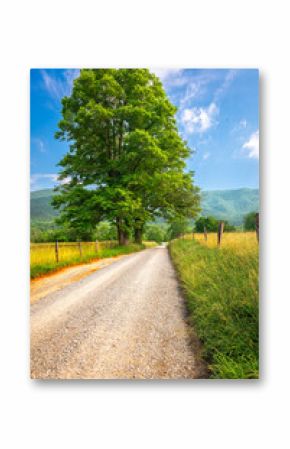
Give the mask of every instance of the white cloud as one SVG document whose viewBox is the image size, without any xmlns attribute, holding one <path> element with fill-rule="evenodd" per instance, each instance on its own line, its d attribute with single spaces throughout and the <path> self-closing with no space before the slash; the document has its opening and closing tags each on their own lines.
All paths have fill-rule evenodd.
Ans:
<svg viewBox="0 0 290 449">
<path fill-rule="evenodd" d="M 196 107 L 190 108 L 189 105 L 198 98 L 200 98 L 208 89 L 208 84 L 216 80 L 216 76 L 208 72 L 202 73 L 195 77 L 193 81 L 188 79 L 187 80 L 187 87 L 185 93 L 179 102 L 180 111 L 179 115 L 179 119 L 184 126 L 186 132 L 190 134 L 195 133 L 202 133 L 206 131 L 216 124 L 217 124 L 216 118 L 219 113 L 218 105 L 221 98 L 226 92 L 237 74 L 237 70 L 231 70 L 233 69 L 227 71 L 219 87 L 214 91 L 212 100 L 208 107 Z M 241 121 L 240 126 L 246 128 L 246 121 Z M 184 70 L 183 76 L 186 77 L 188 71 Z"/>
<path fill-rule="evenodd" d="M 201 89 L 201 84 L 198 82 L 192 82 L 187 86 L 185 94 L 181 99 L 179 105 L 180 108 L 182 108 L 186 105 L 192 100 L 196 98 L 200 95 Z"/>
<path fill-rule="evenodd" d="M 177 74 L 180 74 L 182 71 L 182 69 L 166 68 L 153 68 L 149 70 L 151 71 L 162 80 L 164 80 Z"/>
<path fill-rule="evenodd" d="M 57 181 L 58 177 L 58 174 L 52 173 L 54 174 L 42 174 L 39 173 L 31 175 L 31 183 L 33 183 L 40 179 L 49 179 L 53 181 Z"/>
<path fill-rule="evenodd" d="M 46 70 L 42 70 L 41 72 L 44 83 L 44 85 L 49 94 L 54 98 L 58 100 L 62 98 L 65 94 L 64 93 L 63 83 L 49 75 Z"/>
<path fill-rule="evenodd" d="M 185 85 L 187 82 L 187 78 L 183 76 L 183 69 L 171 68 L 151 68 L 150 71 L 160 78 L 161 82 L 167 86 L 168 87 L 176 87 Z"/>
<path fill-rule="evenodd" d="M 36 190 L 48 188 L 51 188 L 59 184 L 66 184 L 70 182 L 71 178 L 69 176 L 61 180 L 59 180 L 58 176 L 60 176 L 56 173 L 35 173 L 37 174 L 32 174 L 30 178 L 30 184 L 31 190 Z"/>
<path fill-rule="evenodd" d="M 58 181 L 60 184 L 67 184 L 71 181 L 71 177 L 69 176 L 65 177 L 65 178 Z"/>
<path fill-rule="evenodd" d="M 230 132 L 232 134 L 244 134 L 243 131 L 247 128 L 248 124 L 247 120 L 245 119 L 241 119 L 239 122 L 234 125 Z"/>
<path fill-rule="evenodd" d="M 79 74 L 79 69 L 68 69 L 62 73 L 60 77 L 54 77 L 53 75 L 49 74 L 50 70 L 41 70 L 41 73 L 45 88 L 50 95 L 53 99 L 59 101 L 63 97 L 70 94 L 73 85 L 73 81 Z"/>
<path fill-rule="evenodd" d="M 237 74 L 237 70 L 234 70 L 232 69 L 228 71 L 223 82 L 219 88 L 215 91 L 214 97 L 214 101 L 216 102 L 220 101 L 219 100 L 224 94 L 227 90 Z"/>
<path fill-rule="evenodd" d="M 242 148 L 246 150 L 247 150 L 248 154 L 247 154 L 249 158 L 259 159 L 259 131 L 257 130 L 256 132 L 252 133 L 248 140 L 243 144 Z"/>
<path fill-rule="evenodd" d="M 207 160 L 209 158 L 210 154 L 210 152 L 205 152 L 207 153 L 204 153 L 202 157 L 203 157 L 203 160 Z"/>
<path fill-rule="evenodd" d="M 49 173 L 41 174 L 43 173 L 39 173 L 35 174 L 32 174 L 30 178 L 30 186 L 31 190 L 35 190 L 47 188 L 52 188 L 58 181 L 58 174 L 54 173 Z"/>
<path fill-rule="evenodd" d="M 189 134 L 196 133 L 202 133 L 206 131 L 213 126 L 216 122 L 216 116 L 218 115 L 219 111 L 215 103 L 212 102 L 207 108 L 199 107 L 190 108 L 184 109 L 181 116 L 181 120 L 186 130 Z"/>
<path fill-rule="evenodd" d="M 43 140 L 39 138 L 33 138 L 32 137 L 31 142 L 35 144 L 37 148 L 41 153 L 45 153 L 46 152 L 46 148 Z"/>
<path fill-rule="evenodd" d="M 67 85 L 67 88 L 70 89 L 72 88 L 74 79 L 78 77 L 80 73 L 80 70 L 78 69 L 67 69 L 64 73 L 64 77 L 66 81 Z"/>
<path fill-rule="evenodd" d="M 185 69 L 183 76 L 186 77 L 186 88 L 185 93 L 179 103 L 179 107 L 183 108 L 191 102 L 191 101 L 201 97 L 206 93 L 208 89 L 208 85 L 215 79 L 213 75 L 207 71 L 204 73 L 192 76 L 191 72 Z"/>
</svg>

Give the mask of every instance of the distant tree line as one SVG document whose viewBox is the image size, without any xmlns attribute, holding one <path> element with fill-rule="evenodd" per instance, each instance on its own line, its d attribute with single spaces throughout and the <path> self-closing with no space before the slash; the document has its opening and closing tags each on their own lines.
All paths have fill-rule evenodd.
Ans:
<svg viewBox="0 0 290 449">
<path fill-rule="evenodd" d="M 185 234 L 194 232 L 203 233 L 205 227 L 208 232 L 217 232 L 219 220 L 211 216 L 205 217 L 201 216 L 194 223 L 187 219 L 183 218 L 175 220 L 170 223 L 164 222 L 150 222 L 145 225 L 143 237 L 145 241 L 155 241 L 158 243 L 164 242 L 181 236 Z M 57 240 L 62 241 L 77 241 L 79 237 L 75 230 L 70 227 L 57 227 L 54 222 L 34 222 L 31 226 L 31 242 L 49 242 Z M 83 235 L 83 241 L 94 241 L 117 240 L 117 227 L 106 221 L 102 221 L 96 225 L 95 229 L 91 230 L 88 234 Z M 247 231 L 255 231 L 256 221 L 256 212 L 251 212 L 244 217 L 243 226 L 236 227 L 225 221 L 224 232 L 231 232 L 244 230 Z"/>
<path fill-rule="evenodd" d="M 201 217 L 195 222 L 194 231 L 198 233 L 203 233 L 205 228 L 208 232 L 217 232 L 218 230 L 219 220 L 214 217 L 210 216 L 206 217 Z M 227 220 L 223 220 L 224 222 L 224 231 L 227 232 L 232 232 L 236 230 L 235 226 L 229 224 Z"/>
</svg>

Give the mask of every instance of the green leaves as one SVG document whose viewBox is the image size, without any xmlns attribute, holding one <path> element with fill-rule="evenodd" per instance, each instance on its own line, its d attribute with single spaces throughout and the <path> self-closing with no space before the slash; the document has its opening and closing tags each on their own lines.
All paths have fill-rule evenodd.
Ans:
<svg viewBox="0 0 290 449">
<path fill-rule="evenodd" d="M 256 212 L 249 212 L 244 218 L 244 226 L 245 230 L 255 230 L 256 228 Z"/>
<path fill-rule="evenodd" d="M 195 231 L 200 233 L 204 232 L 204 228 L 205 229 L 209 232 L 217 232 L 218 230 L 219 220 L 214 217 L 210 216 L 206 217 L 200 216 L 197 221 L 196 219 L 195 226 Z M 235 231 L 236 229 L 235 227 L 231 225 L 226 221 L 224 219 L 224 231 Z"/>
<path fill-rule="evenodd" d="M 158 78 L 146 69 L 82 69 L 79 78 L 75 80 L 72 95 L 62 100 L 62 116 L 56 138 L 70 141 L 70 152 L 58 163 L 62 167 L 61 178 L 69 177 L 71 181 L 68 185 L 59 188 L 59 198 L 55 200 L 55 207 L 61 207 L 63 220 L 94 227 L 100 218 L 109 220 L 122 227 L 138 226 L 139 230 L 143 228 L 145 221 L 159 214 L 167 218 L 175 216 L 194 216 L 198 209 L 199 198 L 198 191 L 193 185 L 191 175 L 184 173 L 185 159 L 190 155 L 190 150 L 178 134 L 175 119 L 176 108 L 170 103 Z M 77 219 L 77 207 L 82 218 Z M 81 204 L 74 202 L 81 196 Z M 87 196 L 82 190 L 90 189 Z M 92 214 L 92 204 L 97 210 Z"/>
</svg>

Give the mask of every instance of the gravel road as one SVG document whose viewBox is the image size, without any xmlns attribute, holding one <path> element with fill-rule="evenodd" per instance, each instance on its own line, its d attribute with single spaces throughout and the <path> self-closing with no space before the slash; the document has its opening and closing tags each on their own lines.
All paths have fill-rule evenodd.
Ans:
<svg viewBox="0 0 290 449">
<path fill-rule="evenodd" d="M 59 271 L 48 274 L 32 280 L 30 284 L 30 303 L 32 304 L 48 295 L 57 291 L 72 283 L 80 280 L 92 273 L 109 265 L 119 259 L 128 256 L 126 255 L 120 255 L 118 256 L 95 260 L 95 261 L 70 267 L 66 267 Z"/>
<path fill-rule="evenodd" d="M 31 306 L 31 378 L 43 379 L 156 379 L 193 378 L 198 377 L 198 370 L 195 366 L 195 359 L 190 343 L 189 330 L 184 318 L 184 307 L 173 268 L 166 247 L 156 247 L 123 258 L 77 282 L 71 284 L 58 291 L 48 295 Z"/>
</svg>

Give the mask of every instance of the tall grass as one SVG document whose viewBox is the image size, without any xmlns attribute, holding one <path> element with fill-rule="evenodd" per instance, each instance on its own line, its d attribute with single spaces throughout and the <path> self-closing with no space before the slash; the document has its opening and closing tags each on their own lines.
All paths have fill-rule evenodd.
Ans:
<svg viewBox="0 0 290 449">
<path fill-rule="evenodd" d="M 78 243 L 59 243 L 59 262 L 56 261 L 55 248 L 55 243 L 31 244 L 30 251 L 30 275 L 32 279 L 51 272 L 60 270 L 61 268 L 82 263 L 87 263 L 93 260 L 109 257 L 113 257 L 124 254 L 129 254 L 146 248 L 146 244 L 142 245 L 130 244 L 126 246 L 117 246 L 116 242 L 111 243 L 107 242 L 99 242 L 98 251 L 95 242 L 81 242 L 81 255 Z"/>
<path fill-rule="evenodd" d="M 221 248 L 224 249 L 226 248 L 234 250 L 237 253 L 242 253 L 247 254 L 254 251 L 257 255 L 258 246 L 255 232 L 226 232 L 222 234 L 222 239 Z M 210 248 L 217 248 L 217 233 L 208 233 L 206 242 L 204 238 L 204 234 L 195 234 L 193 238 L 200 243 Z M 186 236 L 187 240 L 188 239 L 192 238 L 191 234 Z"/>
<path fill-rule="evenodd" d="M 205 243 L 203 235 L 195 235 L 195 240 L 176 240 L 170 243 L 170 252 L 184 288 L 190 317 L 190 321 L 203 345 L 203 354 L 209 365 L 212 378 L 228 378 L 232 379 L 251 378 L 259 378 L 258 358 L 258 246 L 255 233 L 224 233 L 221 248 L 216 248 L 216 234 L 209 234 Z"/>
</svg>

